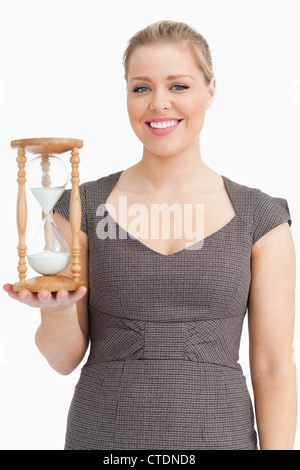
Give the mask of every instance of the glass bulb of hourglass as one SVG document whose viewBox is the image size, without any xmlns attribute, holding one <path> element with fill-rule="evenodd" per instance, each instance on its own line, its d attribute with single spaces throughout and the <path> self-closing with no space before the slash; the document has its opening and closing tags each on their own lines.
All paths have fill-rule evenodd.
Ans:
<svg viewBox="0 0 300 470">
<path fill-rule="evenodd" d="M 64 190 L 68 180 L 68 172 L 60 159 L 51 155 L 43 155 L 34 159 L 28 167 L 27 174 L 27 178 L 30 183 L 30 189 L 35 198 L 38 202 L 45 216 L 27 251 L 27 258 L 30 265 L 35 271 L 43 275 L 55 275 L 61 272 L 68 266 L 71 256 L 68 244 L 58 229 L 51 216 L 51 212 L 54 206 L 61 196 Z"/>
<path fill-rule="evenodd" d="M 39 228 L 28 249 L 27 258 L 32 269 L 42 275 L 56 275 L 65 269 L 69 264 L 71 256 L 69 247 L 63 236 L 58 229 L 54 221 L 50 215 L 46 215 Z"/>
</svg>

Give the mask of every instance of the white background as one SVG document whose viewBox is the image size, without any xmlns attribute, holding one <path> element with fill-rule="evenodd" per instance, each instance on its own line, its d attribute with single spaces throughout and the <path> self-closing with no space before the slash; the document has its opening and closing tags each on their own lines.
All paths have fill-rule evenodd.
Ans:
<svg viewBox="0 0 300 470">
<path fill-rule="evenodd" d="M 33 137 L 68 137 L 84 139 L 80 167 L 81 183 L 127 168 L 141 159 L 142 146 L 131 129 L 126 110 L 126 90 L 121 59 L 128 40 L 135 32 L 156 21 L 166 19 L 188 22 L 204 35 L 210 45 L 217 83 L 217 96 L 212 108 L 208 111 L 201 137 L 201 151 L 204 161 L 213 169 L 239 183 L 259 188 L 273 196 L 283 197 L 288 200 L 293 223 L 291 227 L 297 250 L 299 246 L 299 181 L 300 55 L 299 0 L 225 0 L 206 1 L 176 0 L 127 1 L 27 0 L 2 0 L 0 6 L 0 132 L 1 192 L 1 284 L 17 282 L 17 231 L 15 219 L 17 188 L 16 151 L 10 148 L 10 140 Z M 69 376 L 61 376 L 52 370 L 34 344 L 34 335 L 39 323 L 39 311 L 15 302 L 1 289 L 0 336 L 0 449 L 63 449 L 66 419 L 74 387 L 79 377 L 80 367 Z M 240 358 L 251 394 L 247 344 L 247 322 L 245 320 Z M 298 363 L 300 356 L 299 319 L 297 319 L 295 344 Z M 298 429 L 295 448 L 300 450 L 300 433 Z M 37 210 L 31 199 L 27 210 Z"/>
</svg>

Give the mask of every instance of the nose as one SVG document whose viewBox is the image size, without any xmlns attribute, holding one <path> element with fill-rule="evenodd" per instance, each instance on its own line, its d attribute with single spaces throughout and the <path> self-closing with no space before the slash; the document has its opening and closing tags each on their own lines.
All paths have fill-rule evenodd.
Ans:
<svg viewBox="0 0 300 470">
<path fill-rule="evenodd" d="M 158 111 L 164 109 L 169 109 L 171 106 L 170 100 L 168 96 L 166 91 L 160 89 L 156 89 L 158 90 L 152 91 L 151 95 L 150 110 L 153 111 Z"/>
</svg>

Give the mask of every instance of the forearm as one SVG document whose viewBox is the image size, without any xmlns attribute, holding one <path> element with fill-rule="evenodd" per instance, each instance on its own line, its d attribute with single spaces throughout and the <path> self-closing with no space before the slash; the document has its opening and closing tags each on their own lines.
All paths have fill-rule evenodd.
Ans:
<svg viewBox="0 0 300 470">
<path fill-rule="evenodd" d="M 296 369 L 294 364 L 291 363 L 287 366 L 279 369 L 258 374 L 252 376 L 252 382 L 254 394 L 256 417 L 260 446 L 260 450 L 293 450 L 296 429 L 297 413 Z"/>
<path fill-rule="evenodd" d="M 88 344 L 86 338 L 83 333 L 78 322 L 76 303 L 70 307 L 58 312 L 49 311 L 41 309 L 41 323 L 35 335 L 35 341 L 38 348 L 45 357 L 51 366 L 58 372 L 64 375 L 68 374 L 74 370 L 81 361 L 86 351 Z"/>
</svg>

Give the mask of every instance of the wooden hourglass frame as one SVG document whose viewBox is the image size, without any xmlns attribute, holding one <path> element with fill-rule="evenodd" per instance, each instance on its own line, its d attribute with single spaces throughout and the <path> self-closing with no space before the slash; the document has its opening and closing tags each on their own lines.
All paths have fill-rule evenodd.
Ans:
<svg viewBox="0 0 300 470">
<path fill-rule="evenodd" d="M 18 187 L 17 208 L 16 213 L 19 243 L 17 248 L 19 259 L 18 265 L 19 281 L 13 284 L 13 291 L 18 292 L 25 288 L 33 292 L 38 292 L 42 289 L 46 289 L 52 292 L 56 292 L 61 289 L 69 291 L 73 291 L 82 285 L 86 286 L 86 282 L 80 279 L 81 266 L 80 263 L 80 255 L 81 249 L 79 241 L 79 234 L 81 226 L 81 207 L 79 187 L 79 171 L 78 169 L 80 160 L 78 149 L 83 147 L 83 141 L 78 139 L 60 138 L 34 138 L 30 139 L 23 139 L 11 141 L 11 148 L 18 148 L 18 155 L 17 159 L 18 167 Z M 71 257 L 71 265 L 72 279 L 62 275 L 44 275 L 35 277 L 30 279 L 26 279 L 26 273 L 27 269 L 26 260 L 27 247 L 25 241 L 27 221 L 27 208 L 25 188 L 26 178 L 25 168 L 26 162 L 26 151 L 35 154 L 39 155 L 47 161 L 54 154 L 61 154 L 71 151 L 71 156 L 70 161 L 72 169 L 70 182 L 72 186 L 71 193 L 70 208 L 69 206 L 72 236 Z"/>
</svg>

